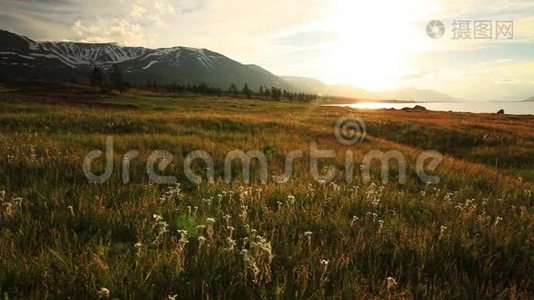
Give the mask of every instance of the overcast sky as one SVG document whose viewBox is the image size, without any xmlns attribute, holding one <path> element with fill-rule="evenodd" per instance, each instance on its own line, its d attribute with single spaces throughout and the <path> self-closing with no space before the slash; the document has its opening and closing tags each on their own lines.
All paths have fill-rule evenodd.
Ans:
<svg viewBox="0 0 534 300">
<path fill-rule="evenodd" d="M 186 46 L 211 49 L 244 63 L 258 64 L 278 75 L 290 75 L 310 77 L 334 84 L 348 84 L 372 90 L 384 90 L 411 87 L 436 90 L 469 100 L 517 100 L 534 96 L 534 0 L 491 1 L 485 0 L 377 0 L 365 1 L 343 0 L 114 0 L 0 0 L 0 28 L 24 35 L 36 40 L 61 40 L 99 42 L 115 41 L 126 45 L 153 47 Z M 454 39 L 454 20 L 489 20 L 493 26 L 491 39 Z M 431 39 L 425 31 L 430 20 L 441 20 L 445 26 L 445 35 L 439 39 Z M 497 24 L 501 21 L 514 21 L 513 39 L 496 38 Z M 469 25 L 473 36 L 474 22 Z"/>
</svg>

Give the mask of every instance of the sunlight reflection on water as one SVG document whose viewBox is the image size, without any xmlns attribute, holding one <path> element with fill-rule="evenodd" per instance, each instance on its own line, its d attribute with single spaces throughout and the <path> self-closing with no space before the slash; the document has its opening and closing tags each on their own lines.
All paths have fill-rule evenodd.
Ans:
<svg viewBox="0 0 534 300">
<path fill-rule="evenodd" d="M 360 103 L 336 104 L 328 105 L 326 106 L 349 107 L 357 109 L 401 109 L 407 107 L 411 108 L 417 105 L 423 106 L 429 110 L 438 111 L 470 112 L 473 113 L 495 113 L 504 108 L 505 114 L 525 115 L 527 114 L 534 115 L 534 102 L 428 102 L 424 103 L 412 102 L 399 103 L 393 102 L 358 102 Z"/>
</svg>

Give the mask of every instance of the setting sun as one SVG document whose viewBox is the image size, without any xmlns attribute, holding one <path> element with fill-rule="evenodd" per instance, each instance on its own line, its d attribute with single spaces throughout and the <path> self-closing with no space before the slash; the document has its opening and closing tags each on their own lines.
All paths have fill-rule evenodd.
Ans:
<svg viewBox="0 0 534 300">
<path fill-rule="evenodd" d="M 330 13 L 320 26 L 335 33 L 338 39 L 327 45 L 326 51 L 321 59 L 321 66 L 325 81 L 336 83 L 348 84 L 374 90 L 382 90 L 398 88 L 402 87 L 401 79 L 411 71 L 406 61 L 409 54 L 427 49 L 431 46 L 424 32 L 418 24 L 424 16 L 425 12 L 431 12 L 432 6 L 426 7 L 421 3 L 411 3 L 396 1 L 379 1 L 365 2 L 332 1 L 329 9 Z"/>
</svg>

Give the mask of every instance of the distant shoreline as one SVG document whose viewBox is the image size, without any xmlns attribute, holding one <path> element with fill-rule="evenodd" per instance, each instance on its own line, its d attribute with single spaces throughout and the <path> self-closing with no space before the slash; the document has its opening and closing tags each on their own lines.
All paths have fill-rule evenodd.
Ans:
<svg viewBox="0 0 534 300">
<path fill-rule="evenodd" d="M 479 102 L 471 102 L 467 101 L 463 102 L 454 101 L 456 102 L 432 101 L 423 102 L 411 101 L 358 101 L 354 102 L 321 103 L 320 106 L 337 107 L 345 107 L 358 110 L 394 110 L 398 111 L 403 110 L 410 111 L 416 106 L 425 108 L 418 110 L 423 111 L 448 112 L 463 113 L 486 114 L 498 114 L 502 109 L 506 115 L 521 115 L 530 116 L 534 115 L 534 107 L 529 102 L 521 101 Z"/>
</svg>

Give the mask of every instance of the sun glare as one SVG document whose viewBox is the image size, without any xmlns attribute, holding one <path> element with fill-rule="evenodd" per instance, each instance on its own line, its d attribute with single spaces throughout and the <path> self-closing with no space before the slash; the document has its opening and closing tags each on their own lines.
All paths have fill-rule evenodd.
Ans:
<svg viewBox="0 0 534 300">
<path fill-rule="evenodd" d="M 416 24 L 418 20 L 423 19 L 425 14 L 432 10 L 431 6 L 413 2 L 387 1 L 382 0 L 358 2 L 336 0 L 331 3 L 331 12 L 322 27 L 337 33 L 338 40 L 330 44 L 321 61 L 321 67 L 325 81 L 332 83 L 353 85 L 373 90 L 382 90 L 398 88 L 402 86 L 402 78 L 408 73 L 409 67 L 406 63 L 407 56 L 411 53 L 427 48 L 429 43 L 425 38 L 424 34 Z"/>
</svg>

